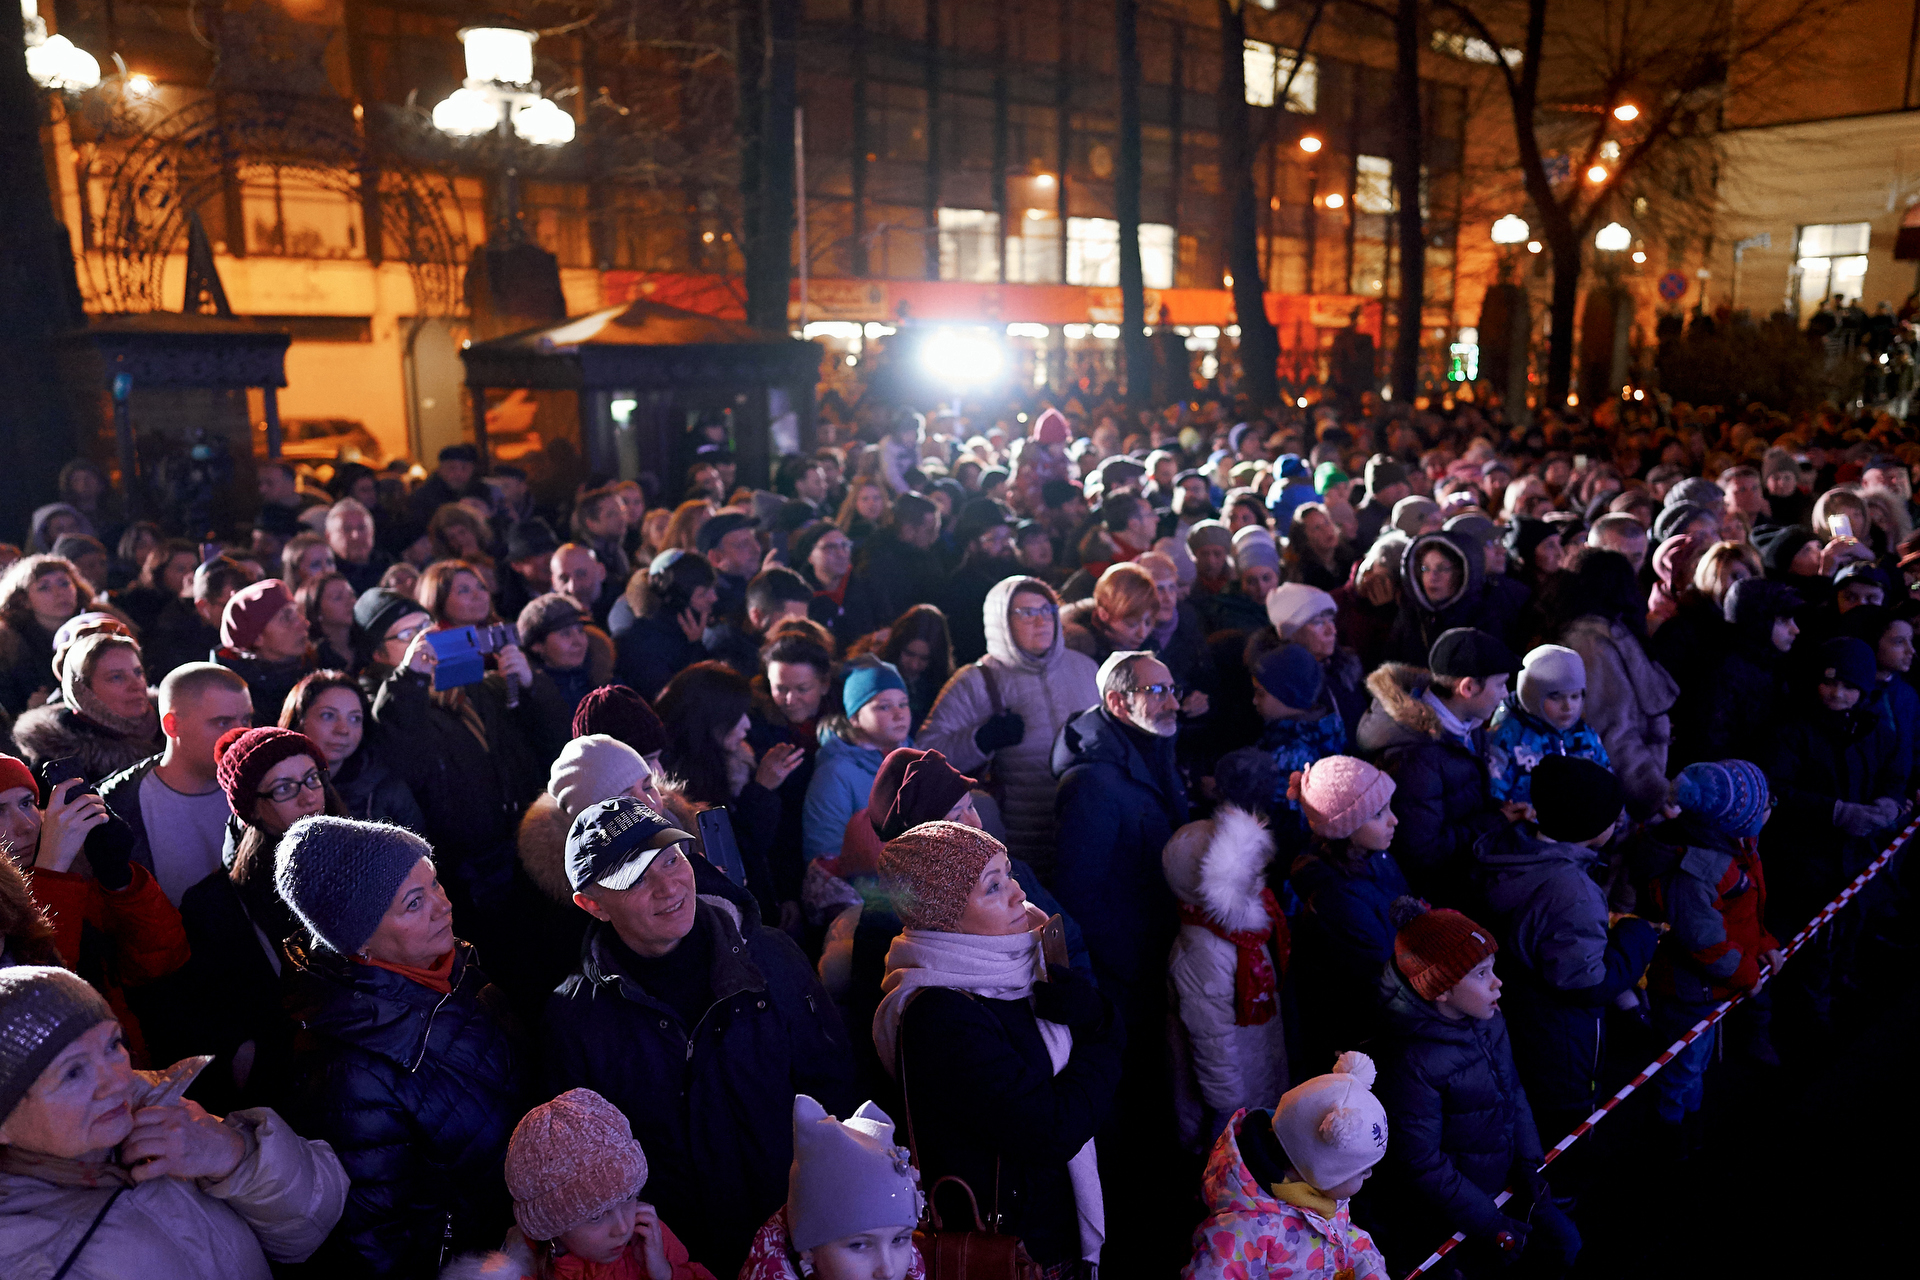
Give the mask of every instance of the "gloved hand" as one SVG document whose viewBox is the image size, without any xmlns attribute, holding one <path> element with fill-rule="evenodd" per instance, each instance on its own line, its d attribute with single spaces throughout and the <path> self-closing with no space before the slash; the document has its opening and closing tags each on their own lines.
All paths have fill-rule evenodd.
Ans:
<svg viewBox="0 0 1920 1280">
<path fill-rule="evenodd" d="M 1868 837 L 1892 820 L 1883 818 L 1877 806 L 1835 800 L 1832 819 L 1835 826 L 1844 834 L 1855 837 Z M 1894 816 L 1898 817 L 1896 807 Z"/>
<path fill-rule="evenodd" d="M 1531 1228 L 1526 1222 L 1503 1215 L 1489 1239 L 1494 1246 L 1503 1265 L 1510 1265 L 1517 1261 L 1525 1250 Z"/>
<path fill-rule="evenodd" d="M 130 858 L 135 842 L 134 833 L 126 821 L 110 813 L 106 821 L 93 828 L 86 836 L 83 850 L 95 877 L 106 890 L 113 891 L 123 890 L 133 881 Z"/>
<path fill-rule="evenodd" d="M 1077 1034 L 1096 1034 L 1104 1029 L 1111 1015 L 1111 1004 L 1091 980 L 1067 966 L 1048 965 L 1049 981 L 1034 986 L 1035 1013 L 1039 1018 L 1066 1026 Z"/>
<path fill-rule="evenodd" d="M 1509 1180 L 1513 1193 L 1503 1210 L 1510 1216 L 1523 1220 L 1529 1219 L 1534 1207 L 1551 1196 L 1551 1191 L 1546 1178 L 1543 1174 L 1523 1163 L 1514 1168 Z"/>
<path fill-rule="evenodd" d="M 1899 822 L 1903 815 L 1902 803 L 1893 797 L 1882 797 L 1874 802 L 1872 807 L 1879 816 L 1882 829 L 1889 828 Z"/>
<path fill-rule="evenodd" d="M 1017 711 L 1007 710 L 989 718 L 974 732 L 973 741 L 978 751 L 990 755 L 997 750 L 1021 744 L 1025 735 L 1024 718 Z"/>
</svg>

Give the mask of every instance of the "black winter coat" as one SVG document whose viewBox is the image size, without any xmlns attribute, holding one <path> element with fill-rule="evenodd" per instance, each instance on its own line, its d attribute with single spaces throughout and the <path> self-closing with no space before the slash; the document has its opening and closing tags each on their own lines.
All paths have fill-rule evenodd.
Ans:
<svg viewBox="0 0 1920 1280">
<path fill-rule="evenodd" d="M 986 598 L 993 587 L 1008 577 L 1025 577 L 1025 571 L 1014 557 L 985 558 L 971 553 L 945 580 L 938 595 L 931 599 L 946 615 L 951 640 L 952 660 L 956 667 L 977 661 L 987 653 L 984 613 Z"/>
<path fill-rule="evenodd" d="M 331 780 L 347 805 L 348 816 L 363 820 L 392 822 L 425 836 L 428 820 L 405 780 L 372 749 L 364 745 L 332 775 Z"/>
<path fill-rule="evenodd" d="M 862 583 L 871 591 L 880 617 L 891 620 L 916 603 L 933 601 L 940 597 L 945 571 L 939 550 L 932 548 L 917 548 L 901 540 L 892 529 L 883 528 L 872 535 L 859 548 L 853 572 L 855 583 Z"/>
<path fill-rule="evenodd" d="M 931 987 L 914 998 L 902 1016 L 900 1036 L 907 1098 L 927 1189 L 942 1176 L 958 1175 L 972 1188 L 989 1222 L 996 1209 L 1003 1217 L 1002 1230 L 1020 1237 L 1039 1265 L 1050 1266 L 1081 1256 L 1076 1210 L 1067 1163 L 1108 1122 L 1120 1076 L 1124 1034 L 1112 1016 L 1098 1034 L 1075 1034 L 1071 1056 L 1056 1075 L 1030 1001 L 981 999 L 953 989 Z M 965 1220 L 965 1196 L 948 1187 L 938 1200 L 946 1221 Z"/>
<path fill-rule="evenodd" d="M 834 1115 L 847 1115 L 861 1100 L 853 1094 L 853 1061 L 839 1015 L 799 949 L 784 933 L 762 926 L 753 900 L 696 859 L 701 925 L 713 931 L 712 1007 L 689 1029 L 670 1005 L 652 996 L 618 967 L 612 926 L 597 922 L 588 931 L 579 972 L 564 981 L 547 1004 L 542 1037 L 546 1052 L 545 1097 L 580 1086 L 596 1090 L 624 1112 L 648 1157 L 650 1177 L 642 1193 L 705 1266 L 721 1277 L 737 1273 L 758 1228 L 786 1201 L 795 1093 L 807 1093 Z"/>
<path fill-rule="evenodd" d="M 1458 627 L 1478 627 L 1509 643 L 1525 597 L 1514 598 L 1503 591 L 1489 592 L 1484 573 L 1484 555 L 1478 541 L 1465 533 L 1423 534 L 1408 546 L 1400 562 L 1399 609 L 1386 650 L 1390 660 L 1424 667 L 1433 644 L 1444 631 Z M 1462 584 L 1453 597 L 1438 607 L 1430 601 L 1420 583 L 1418 564 L 1425 552 L 1438 549 L 1453 559 Z"/>
<path fill-rule="evenodd" d="M 1314 851 L 1295 859 L 1290 876 L 1291 887 L 1304 904 L 1292 921 L 1292 956 L 1287 975 L 1298 1014 L 1299 1062 L 1322 1066 L 1377 1031 L 1377 984 L 1381 966 L 1393 957 L 1395 931 L 1389 915 L 1393 900 L 1408 893 L 1407 883 L 1392 855 L 1385 851 L 1368 852 L 1346 845 L 1347 855 L 1340 858 L 1317 841 Z"/>
<path fill-rule="evenodd" d="M 676 673 L 693 663 L 706 660 L 709 655 L 701 640 L 688 640 L 675 616 L 657 612 L 635 618 L 625 627 L 617 609 L 610 624 L 616 645 L 615 680 L 637 691 L 651 703 Z"/>
<path fill-rule="evenodd" d="M 1835 801 L 1867 805 L 1887 797 L 1905 803 L 1898 733 L 1885 703 L 1867 697 L 1848 712 L 1836 713 L 1814 703 L 1806 693 L 1780 726 L 1766 772 L 1777 808 L 1762 833 L 1760 847 L 1781 925 L 1796 929 L 1872 860 L 1884 840 L 1846 835 L 1834 822 Z"/>
<path fill-rule="evenodd" d="M 301 1134 L 329 1142 L 352 1180 L 345 1211 L 318 1257 L 334 1274 L 433 1277 L 446 1254 L 497 1247 L 510 1211 L 502 1167 L 508 1140 L 524 1108 L 515 1056 L 501 1011 L 505 1000 L 487 981 L 467 943 L 457 943 L 451 993 L 443 995 L 400 974 L 325 953 L 289 948 L 289 1003 L 302 1024 L 298 1080 L 287 1116 Z"/>
</svg>

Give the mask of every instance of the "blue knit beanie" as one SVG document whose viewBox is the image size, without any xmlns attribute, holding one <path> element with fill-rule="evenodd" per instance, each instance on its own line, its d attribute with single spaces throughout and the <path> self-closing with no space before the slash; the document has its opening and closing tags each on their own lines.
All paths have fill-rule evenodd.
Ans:
<svg viewBox="0 0 1920 1280">
<path fill-rule="evenodd" d="M 1674 781 L 1674 800 L 1684 811 L 1694 814 L 1725 834 L 1737 838 L 1750 838 L 1758 835 L 1770 813 L 1770 797 L 1766 777 L 1759 767 L 1748 761 L 1735 759 L 1725 761 L 1696 763 L 1685 767 Z"/>
<path fill-rule="evenodd" d="M 907 687 L 897 668 L 892 664 L 881 661 L 869 666 L 855 666 L 847 670 L 844 681 L 842 698 L 845 714 L 849 717 L 856 715 L 863 706 L 881 693 L 890 690 L 906 691 Z"/>
<path fill-rule="evenodd" d="M 1288 644 L 1270 652 L 1261 659 L 1254 674 L 1258 684 L 1267 694 L 1291 709 L 1303 711 L 1312 709 L 1318 701 L 1324 686 L 1324 675 L 1319 663 L 1303 645 Z"/>
<path fill-rule="evenodd" d="M 431 857 L 432 847 L 415 833 L 391 824 L 314 814 L 295 822 L 280 840 L 275 853 L 275 888 L 320 944 L 345 957 L 358 953 L 373 935 L 400 888 L 422 857 Z"/>
</svg>

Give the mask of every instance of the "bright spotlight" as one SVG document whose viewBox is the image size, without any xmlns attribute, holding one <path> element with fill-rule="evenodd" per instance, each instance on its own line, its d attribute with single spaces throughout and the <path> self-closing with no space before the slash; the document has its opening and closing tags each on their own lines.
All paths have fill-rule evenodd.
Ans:
<svg viewBox="0 0 1920 1280">
<path fill-rule="evenodd" d="M 1336 210 L 1342 208 L 1345 203 L 1345 198 L 1341 193 L 1336 192 L 1327 194 L 1324 202 L 1326 208 Z"/>
<path fill-rule="evenodd" d="M 1615 107 L 1612 114 L 1614 118 L 1622 122 L 1629 122 L 1637 118 L 1640 113 L 1636 105 L 1629 103 L 1623 103 Z"/>
<path fill-rule="evenodd" d="M 986 334 L 977 330 L 947 329 L 930 333 L 920 345 L 919 358 L 923 371 L 938 381 L 953 386 L 991 383 L 1001 375 L 1003 360 L 1001 345 Z"/>
<path fill-rule="evenodd" d="M 1586 175 L 1589 181 L 1596 184 L 1603 183 L 1608 179 L 1609 172 L 1603 165 L 1595 164 L 1587 170 Z"/>
<path fill-rule="evenodd" d="M 1322 140 L 1312 135 L 1305 135 L 1299 139 L 1299 146 L 1301 150 L 1310 154 L 1319 152 L 1323 145 Z"/>
</svg>

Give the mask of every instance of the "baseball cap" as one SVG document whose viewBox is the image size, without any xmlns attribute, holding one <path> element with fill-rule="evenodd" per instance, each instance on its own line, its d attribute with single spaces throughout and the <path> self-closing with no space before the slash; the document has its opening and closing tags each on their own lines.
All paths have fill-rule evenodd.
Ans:
<svg viewBox="0 0 1920 1280">
<path fill-rule="evenodd" d="M 662 850 L 695 838 L 637 799 L 621 795 L 589 806 L 573 820 L 566 840 L 566 869 L 569 882 L 577 893 L 593 885 L 616 891 L 631 888 L 644 874 Z"/>
</svg>

